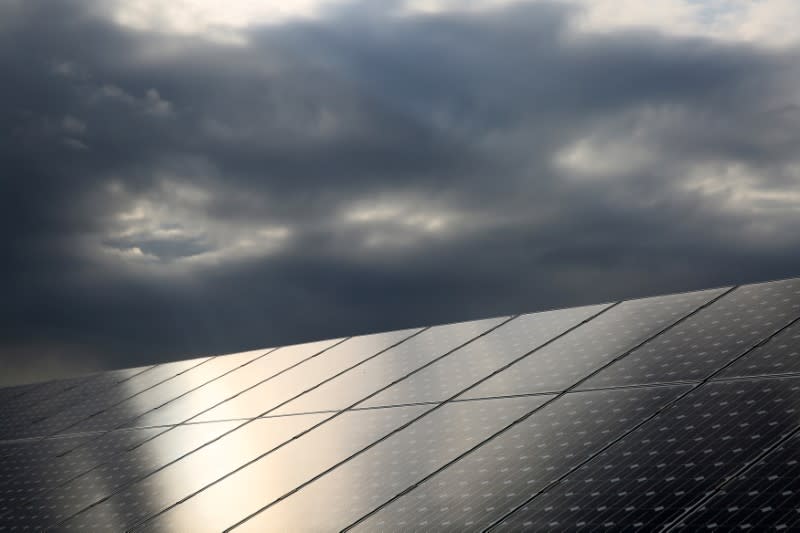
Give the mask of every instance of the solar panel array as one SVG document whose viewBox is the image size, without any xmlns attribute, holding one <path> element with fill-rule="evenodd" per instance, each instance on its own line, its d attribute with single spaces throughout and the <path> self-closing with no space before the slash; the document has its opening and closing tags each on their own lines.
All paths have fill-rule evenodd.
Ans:
<svg viewBox="0 0 800 533">
<path fill-rule="evenodd" d="M 592 529 L 630 527 L 674 530 L 721 527 L 799 528 L 800 519 L 800 280 L 780 281 L 317 342 L 96 374 L 79 378 L 0 389 L 0 531 L 50 530 L 215 531 L 363 531 Z"/>
</svg>

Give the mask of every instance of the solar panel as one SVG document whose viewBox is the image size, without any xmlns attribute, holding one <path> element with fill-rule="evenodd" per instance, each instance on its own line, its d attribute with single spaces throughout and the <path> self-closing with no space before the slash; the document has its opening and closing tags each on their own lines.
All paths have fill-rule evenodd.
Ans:
<svg viewBox="0 0 800 533">
<path fill-rule="evenodd" d="M 800 407 L 800 377 L 768 380 L 715 382 L 701 386 L 651 421 L 626 437 L 571 474 L 550 490 L 536 497 L 503 521 L 500 531 L 537 530 L 552 528 L 603 528 L 636 527 L 652 530 L 668 524 L 688 506 L 714 487 L 716 483 L 752 460 L 766 447 L 798 426 L 797 412 Z"/>
<path fill-rule="evenodd" d="M 639 344 L 723 294 L 725 289 L 713 290 L 622 302 L 573 331 L 486 381 L 467 393 L 466 397 L 480 397 L 564 390 L 617 357 L 625 354 Z"/>
<path fill-rule="evenodd" d="M 214 523 L 213 529 L 223 530 L 251 514 L 257 513 L 245 528 L 257 531 L 292 529 L 298 523 L 311 530 L 337 530 L 465 451 L 470 447 L 546 401 L 547 396 L 489 400 L 451 404 L 430 412 L 414 423 L 380 441 L 366 439 L 360 443 L 363 447 L 375 443 L 372 447 L 360 453 L 356 447 L 348 450 L 353 456 L 339 455 L 337 464 L 332 460 L 316 464 L 314 468 L 292 476 L 292 482 L 274 491 L 270 489 L 263 499 L 234 507 L 236 512 Z M 195 529 L 203 524 L 198 518 L 206 508 L 224 494 L 254 485 L 269 483 L 287 458 L 276 457 L 264 462 L 257 462 L 214 487 L 208 493 L 187 502 L 151 525 L 153 529 Z M 322 444 L 310 442 L 297 452 L 303 456 L 319 454 Z M 305 487 L 259 513 L 261 508 L 284 495 L 301 483 L 308 483 Z M 397 408 L 371 410 L 371 415 L 381 420 L 391 417 Z M 312 479 L 327 468 L 332 470 L 318 480 Z M 384 429 L 393 429 L 400 425 L 390 422 Z M 418 416 L 426 413 L 425 409 L 416 406 Z M 318 509 L 310 515 L 307 509 Z"/>
<path fill-rule="evenodd" d="M 757 348 L 743 357 L 720 374 L 721 378 L 785 374 L 800 372 L 800 323 L 795 323 L 779 333 L 767 343 Z"/>
<path fill-rule="evenodd" d="M 674 523 L 674 530 L 724 529 L 793 530 L 800 528 L 800 459 L 797 454 L 800 449 L 800 435 L 794 434 L 740 474 L 725 482 L 708 498 L 694 508 L 685 516 Z"/>
<path fill-rule="evenodd" d="M 275 408 L 269 413 L 274 415 L 312 412 L 346 408 L 391 385 L 395 382 L 446 355 L 450 352 L 484 334 L 508 319 L 498 318 L 429 328 L 373 358 L 368 359 L 337 377 L 323 382 L 318 380 L 323 376 L 313 376 L 318 381 L 310 380 L 301 372 L 286 376 L 281 385 L 287 391 L 298 391 L 298 383 L 312 385 L 319 384 L 291 401 L 279 404 L 273 398 L 274 385 L 268 389 L 254 389 L 225 405 L 198 418 L 204 420 L 228 416 L 232 412 L 245 412 L 254 417 L 264 412 L 266 407 Z"/>
<path fill-rule="evenodd" d="M 78 424 L 106 410 L 143 395 L 186 371 L 208 362 L 211 358 L 203 357 L 195 359 L 159 365 L 151 370 L 139 374 L 121 383 L 121 386 L 112 388 L 108 394 L 91 397 L 86 397 L 62 410 L 38 420 L 31 424 L 29 431 L 41 436 L 47 436 L 72 430 Z"/>
<path fill-rule="evenodd" d="M 686 390 L 686 385 L 653 388 L 582 392 L 564 395 L 480 446 L 462 459 L 426 480 L 413 490 L 401 495 L 358 523 L 355 529 L 363 531 L 407 529 L 435 529 L 447 527 L 457 530 L 480 530 L 525 501 L 528 496 L 546 485 L 652 414 Z M 353 517 L 355 522 L 363 517 Z"/>
<path fill-rule="evenodd" d="M 540 347 L 549 341 L 601 313 L 609 307 L 600 305 L 560 311 L 553 311 L 519 316 L 426 367 L 407 379 L 403 380 L 364 402 L 361 406 L 380 406 L 419 402 L 433 402 L 442 401 Z"/>
<path fill-rule="evenodd" d="M 360 447 L 367 445 L 419 413 L 421 407 L 404 407 L 388 410 L 372 410 L 347 413 L 296 439 L 291 438 L 325 418 L 320 414 L 268 418 L 255 421 L 133 485 L 106 501 L 73 518 L 60 527 L 78 530 L 94 527 L 107 530 L 126 529 L 154 514 L 149 506 L 155 503 L 159 507 L 153 511 L 168 510 L 165 515 L 151 526 L 178 531 L 216 530 L 237 518 L 237 510 L 258 504 L 272 495 L 278 496 L 330 464 L 342 459 Z M 263 476 L 252 477 L 244 484 L 237 482 L 241 477 L 235 473 L 185 503 L 169 508 L 195 492 L 199 491 L 272 448 L 276 450 L 257 463 L 268 466 Z M 158 502 L 150 502 L 154 493 L 159 495 Z M 119 509 L 125 509 L 124 516 L 119 516 Z M 229 454 L 232 449 L 237 450 L 237 454 Z"/>
<path fill-rule="evenodd" d="M 189 369 L 149 389 L 147 394 L 139 395 L 102 411 L 91 417 L 83 420 L 71 427 L 70 430 L 79 432 L 83 431 L 104 430 L 127 426 L 135 425 L 142 416 L 202 387 L 223 375 L 233 371 L 258 357 L 263 356 L 263 352 L 249 352 L 242 354 L 236 354 L 224 357 L 215 357 L 202 364 Z"/>
<path fill-rule="evenodd" d="M 3 469 L 9 473 L 3 486 L 3 497 L 0 506 L 0 523 L 20 526 L 33 523 L 40 527 L 44 522 L 41 517 L 43 510 L 50 510 L 52 499 L 51 494 L 47 492 L 70 480 L 77 475 L 89 470 L 99 462 L 110 459 L 122 453 L 129 447 L 136 444 L 144 437 L 152 435 L 156 430 L 149 429 L 132 432 L 117 432 L 113 437 L 105 440 L 102 446 L 80 446 L 91 439 L 85 438 L 67 438 L 49 439 L 31 448 L 32 453 L 15 455 L 11 461 L 4 461 Z M 70 447 L 75 447 L 75 451 L 64 450 Z"/>
<path fill-rule="evenodd" d="M 738 287 L 732 292 L 629 355 L 582 385 L 587 388 L 634 385 L 663 382 L 699 381 L 800 316 L 800 280 L 788 280 Z"/>
<path fill-rule="evenodd" d="M 800 280 L 780 281 L 315 342 L 101 373 L 83 377 L 0 389 L 0 530 L 270 531 L 305 530 L 396 530 L 681 529 L 718 528 L 795 529 L 800 527 L 796 452 L 800 439 Z"/>
</svg>

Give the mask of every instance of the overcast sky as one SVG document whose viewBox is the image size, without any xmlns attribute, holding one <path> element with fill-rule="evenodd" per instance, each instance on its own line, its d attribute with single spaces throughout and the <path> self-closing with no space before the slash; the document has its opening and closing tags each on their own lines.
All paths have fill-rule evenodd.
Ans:
<svg viewBox="0 0 800 533">
<path fill-rule="evenodd" d="M 203 0 L 3 0 L 0 4 L 0 297 L 0 383 L 5 384 L 288 343 L 800 275 L 800 11 L 797 0 L 575 0 L 549 1 L 447 0 L 226 2 Z"/>
</svg>

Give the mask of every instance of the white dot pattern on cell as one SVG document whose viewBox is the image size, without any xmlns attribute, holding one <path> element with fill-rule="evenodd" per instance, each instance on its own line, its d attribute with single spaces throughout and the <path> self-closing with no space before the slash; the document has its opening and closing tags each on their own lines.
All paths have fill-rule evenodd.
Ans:
<svg viewBox="0 0 800 533">
<path fill-rule="evenodd" d="M 103 531 L 125 529 L 153 514 L 153 507 L 163 508 L 210 484 L 208 489 L 178 505 L 157 519 L 150 527 L 179 531 L 220 531 L 248 510 L 255 510 L 269 500 L 276 498 L 424 412 L 426 408 L 415 406 L 344 413 L 301 436 L 293 439 L 297 433 L 329 417 L 321 415 L 303 415 L 258 420 L 241 428 L 227 436 L 155 474 L 129 487 L 109 500 L 90 509 L 64 524 L 64 528 L 79 531 L 98 529 Z M 271 452 L 242 470 L 215 483 L 227 473 L 267 452 Z M 285 441 L 285 446 L 269 451 Z M 125 509 L 126 516 L 119 515 L 120 509 Z"/>
<path fill-rule="evenodd" d="M 182 361 L 160 365 L 146 372 L 139 374 L 111 389 L 111 394 L 94 397 L 88 397 L 61 411 L 55 416 L 48 417 L 32 425 L 30 430 L 38 435 L 48 435 L 66 431 L 74 433 L 77 424 L 94 414 L 110 408 L 117 403 L 131 401 L 141 396 L 147 396 L 152 389 L 197 366 L 203 364 L 209 358 L 199 358 L 191 360 Z"/>
<path fill-rule="evenodd" d="M 567 394 L 506 431 L 380 510 L 357 526 L 357 531 L 435 529 L 447 526 L 455 530 L 478 531 L 525 500 L 528 496 L 594 453 L 606 443 L 620 435 L 686 390 L 687 385 L 656 388 L 583 392 Z"/>
<path fill-rule="evenodd" d="M 800 403 L 800 378 L 745 381 L 712 382 L 702 386 L 571 474 L 563 481 L 522 508 L 507 519 L 501 530 L 516 531 L 522 529 L 538 530 L 556 523 L 567 529 L 577 528 L 618 527 L 632 523 L 650 531 L 659 528 L 677 517 L 685 507 L 696 501 L 721 480 L 756 458 L 761 451 L 797 426 Z"/>
<path fill-rule="evenodd" d="M 3 521 L 18 524 L 52 525 L 104 497 L 125 483 L 150 473 L 171 460 L 176 459 L 197 445 L 236 427 L 236 422 L 219 423 L 178 427 L 160 436 L 160 441 L 151 441 L 129 451 L 125 451 L 155 434 L 155 430 L 133 430 L 109 433 L 99 440 L 94 442 L 91 448 L 79 448 L 78 452 L 65 455 L 51 465 L 44 465 L 49 470 L 38 479 L 52 481 L 49 472 L 58 469 L 55 474 L 61 474 L 62 483 L 76 474 L 85 473 L 63 485 L 55 483 L 48 487 L 54 490 L 31 494 L 36 497 L 29 503 L 13 507 Z M 92 468 L 114 456 L 113 462 Z"/>
<path fill-rule="evenodd" d="M 712 497 L 685 518 L 680 521 L 681 529 L 733 529 L 746 524 L 757 530 L 797 530 L 800 526 L 800 443 L 800 436 L 794 436 L 728 483 Z"/>
<path fill-rule="evenodd" d="M 484 336 L 459 349 L 365 402 L 362 406 L 373 406 L 420 402 L 441 401 L 485 377 L 510 362 L 605 309 L 608 305 L 597 305 L 565 310 L 551 311 L 519 316 Z"/>
<path fill-rule="evenodd" d="M 413 342 L 416 337 L 409 338 L 416 330 L 403 330 L 387 333 L 352 337 L 316 356 L 305 360 L 296 366 L 274 376 L 268 380 L 242 392 L 229 400 L 197 416 L 192 420 L 203 421 L 254 417 L 269 413 L 275 408 L 310 389 L 330 379 L 342 372 L 354 372 L 348 369 L 374 357 L 379 358 L 384 357 L 385 353 L 399 349 L 406 344 Z M 390 347 L 399 343 L 395 348 Z M 280 349 L 276 354 L 280 355 Z"/>
<path fill-rule="evenodd" d="M 792 373 L 800 372 L 800 323 L 795 323 L 777 335 L 768 342 L 747 354 L 718 376 L 719 380 L 730 377 L 736 377 Z"/>
<path fill-rule="evenodd" d="M 273 414 L 287 414 L 344 408 L 354 404 L 371 394 L 442 356 L 463 344 L 468 342 L 503 322 L 507 318 L 498 318 L 431 327 L 427 330 L 312 391 L 275 410 Z"/>
<path fill-rule="evenodd" d="M 705 378 L 800 315 L 800 280 L 788 280 L 739 287 L 714 303 L 663 334 L 658 336 L 590 379 L 582 387 L 587 388 L 681 381 L 699 381 Z"/>
<path fill-rule="evenodd" d="M 256 357 L 258 353 L 247 353 L 228 356 L 215 357 L 204 363 L 189 369 L 158 385 L 147 391 L 147 394 L 140 395 L 123 402 L 77 424 L 71 431 L 81 431 L 106 430 L 134 424 L 138 418 L 150 411 L 158 408 L 195 389 L 199 390 L 210 381 L 228 372 L 233 371 L 240 366 Z"/>
<path fill-rule="evenodd" d="M 335 470 L 261 513 L 240 528 L 244 531 L 284 531 L 292 529 L 293 524 L 303 523 L 303 527 L 309 530 L 339 530 L 451 461 L 469 449 L 544 403 L 549 396 L 482 400 L 446 405 L 430 412 L 422 418 L 345 463 Z M 307 509 L 325 509 L 314 516 L 308 516 Z"/>
<path fill-rule="evenodd" d="M 657 297 L 623 302 L 515 364 L 466 393 L 464 397 L 470 398 L 564 390 L 618 356 L 623 354 L 639 343 L 675 322 L 722 293 L 724 289 L 713 290 Z"/>
</svg>

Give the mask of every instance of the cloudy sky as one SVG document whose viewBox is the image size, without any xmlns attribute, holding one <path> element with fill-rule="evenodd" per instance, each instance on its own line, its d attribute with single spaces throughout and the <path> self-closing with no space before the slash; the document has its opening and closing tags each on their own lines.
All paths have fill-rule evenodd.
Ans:
<svg viewBox="0 0 800 533">
<path fill-rule="evenodd" d="M 0 3 L 0 296 L 0 383 L 6 384 L 280 344 L 800 275 L 800 4 L 794 0 L 577 0 L 516 2 L 499 0 L 285 0 L 277 2 L 199 0 L 5 0 Z"/>
</svg>

